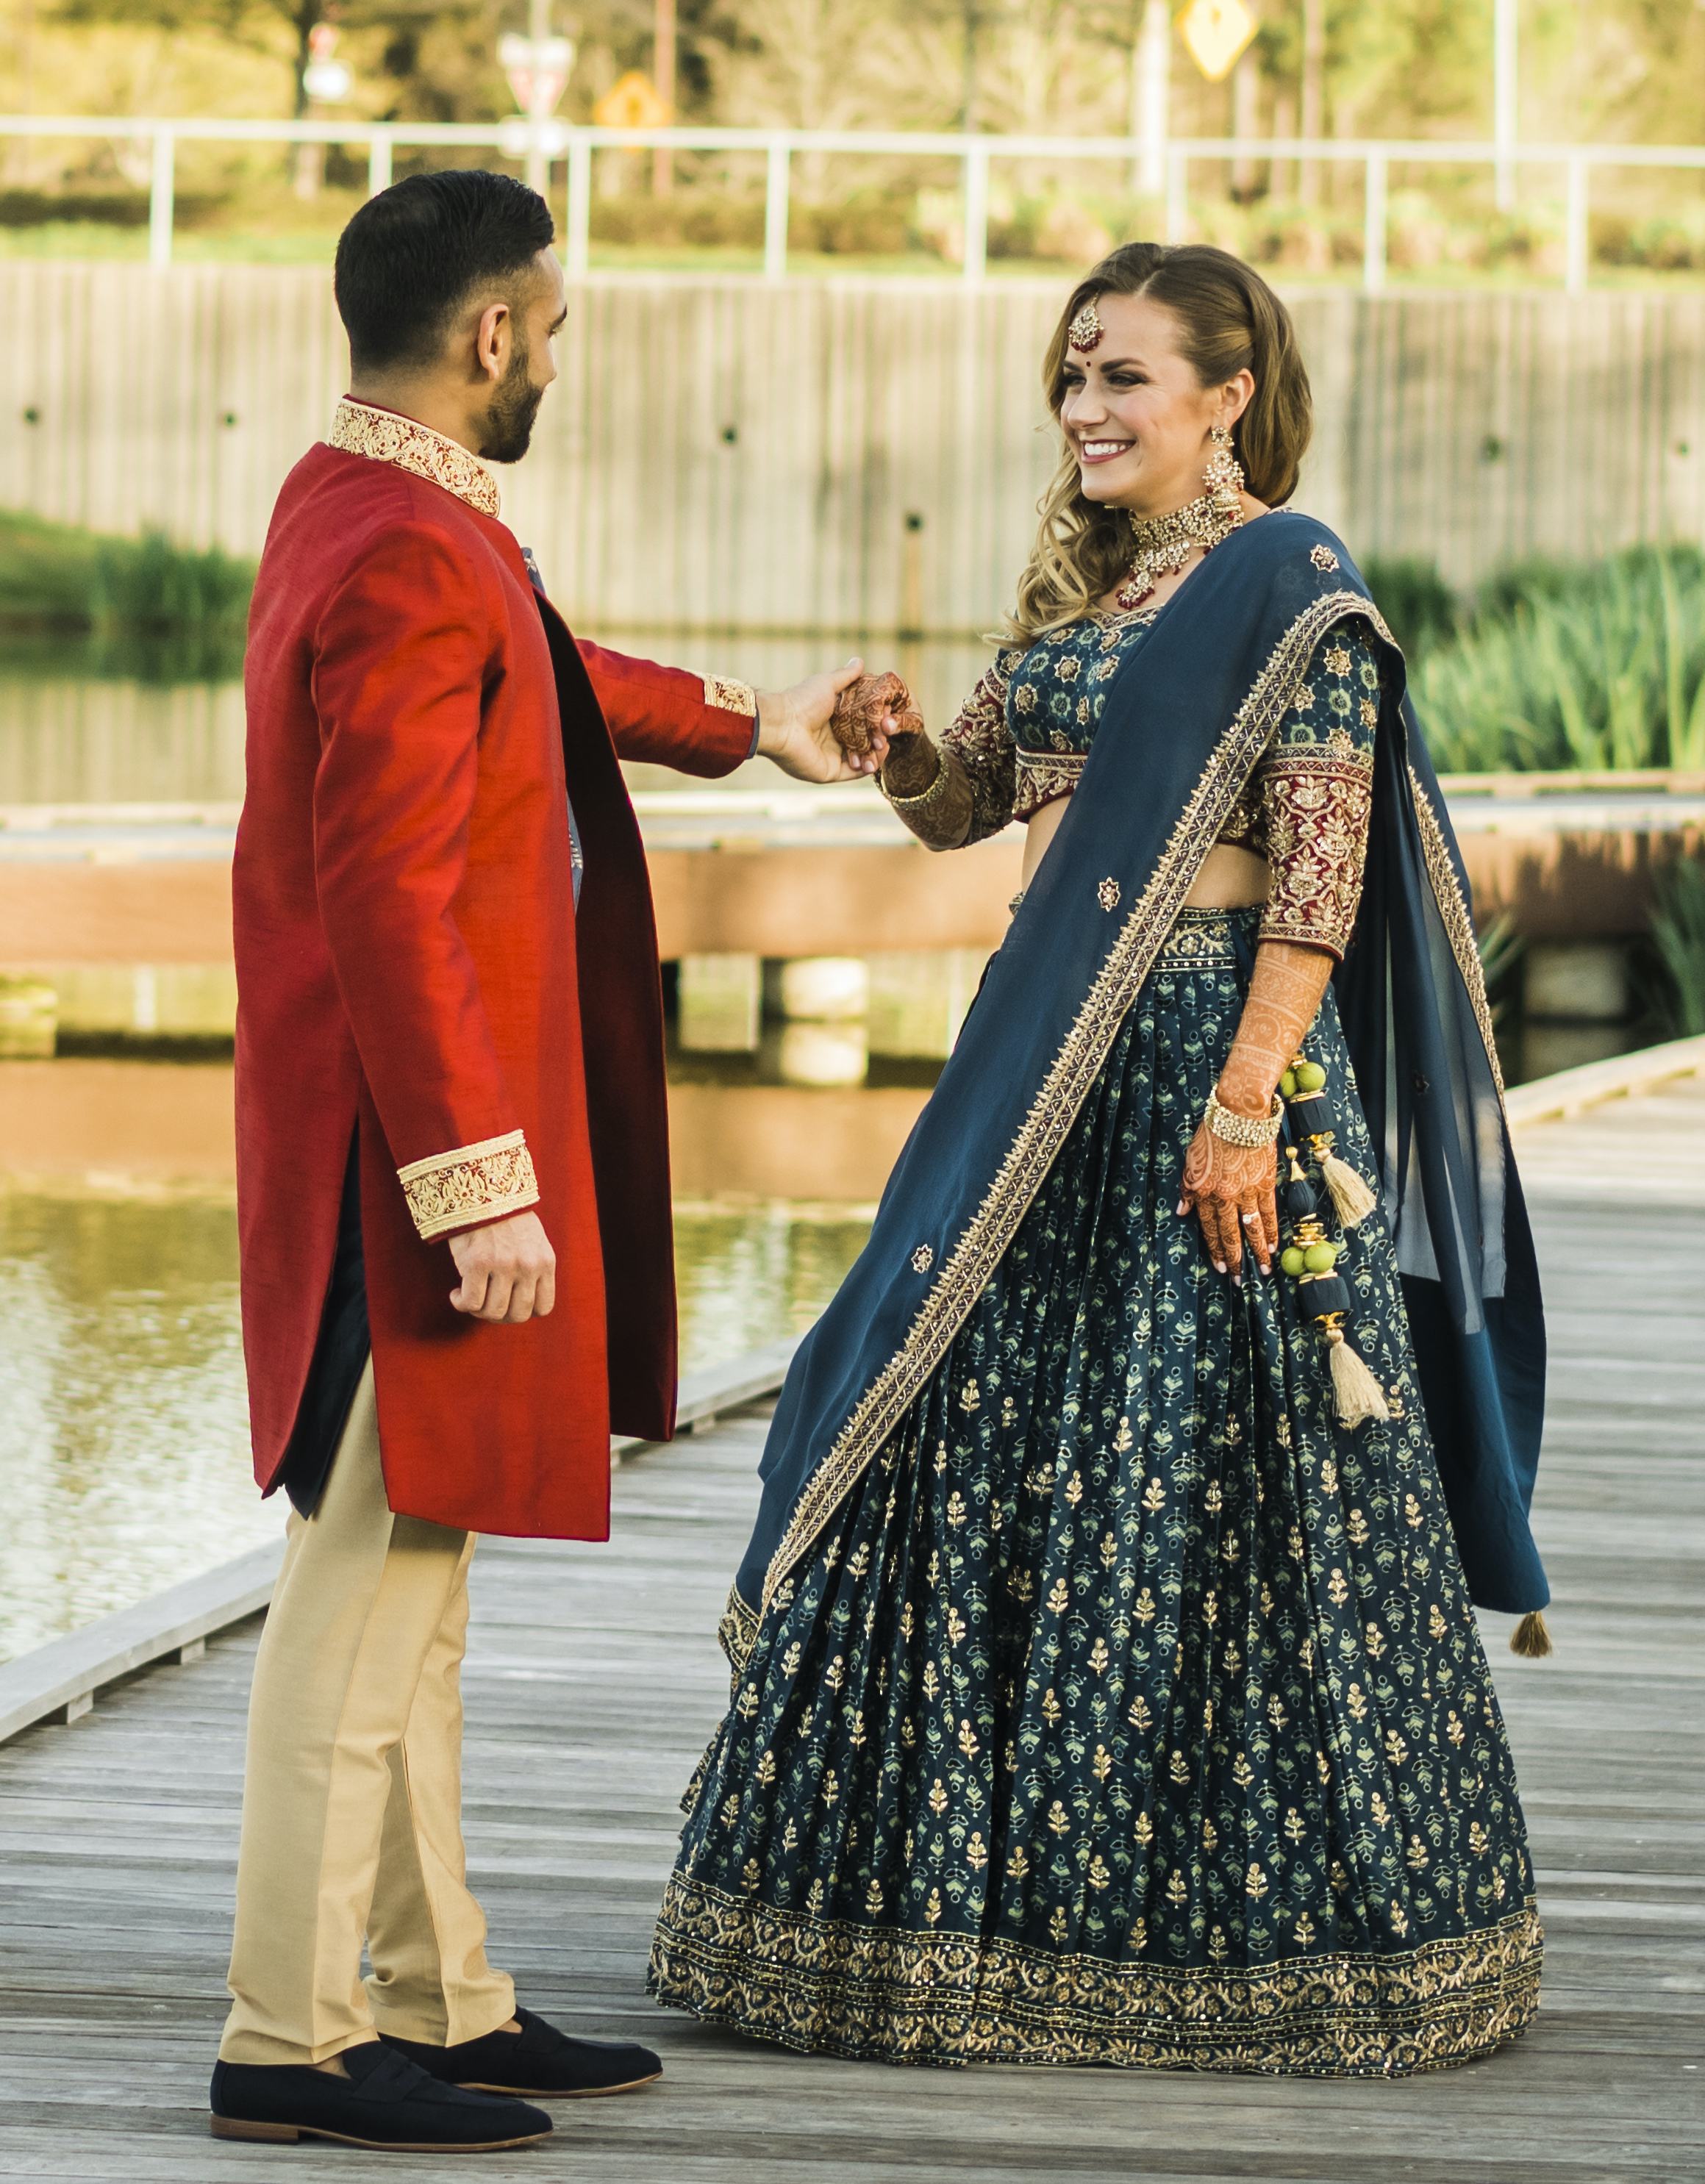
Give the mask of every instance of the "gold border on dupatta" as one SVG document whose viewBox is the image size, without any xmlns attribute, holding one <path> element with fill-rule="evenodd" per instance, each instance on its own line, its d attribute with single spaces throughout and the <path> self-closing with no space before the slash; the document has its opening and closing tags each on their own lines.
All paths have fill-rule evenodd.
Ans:
<svg viewBox="0 0 1705 2184">
<path fill-rule="evenodd" d="M 1469 907 L 1464 900 L 1440 823 L 1412 765 L 1407 770 L 1429 877 L 1452 951 L 1470 998 L 1502 1106 L 1505 1091 L 1479 947 Z"/>
<path fill-rule="evenodd" d="M 904 1344 L 867 1389 L 805 1486 L 767 1569 L 758 1618 L 766 1613 L 777 1589 L 867 1467 L 933 1373 L 1006 1250 L 1087 1096 L 1116 1036 L 1228 815 L 1302 680 L 1317 643 L 1334 623 L 1354 615 L 1368 618 L 1390 642 L 1390 632 L 1364 594 L 1341 589 L 1315 599 L 1281 637 L 1213 752 L 1151 876 L 1115 941 L 992 1184 L 922 1303 Z"/>
</svg>

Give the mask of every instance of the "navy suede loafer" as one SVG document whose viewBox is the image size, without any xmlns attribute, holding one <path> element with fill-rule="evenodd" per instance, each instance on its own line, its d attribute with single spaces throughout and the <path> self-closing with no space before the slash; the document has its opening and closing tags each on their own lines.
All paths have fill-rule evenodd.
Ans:
<svg viewBox="0 0 1705 2184">
<path fill-rule="evenodd" d="M 658 2079 L 663 2071 L 660 2057 L 638 2043 L 577 2039 L 566 2035 L 530 2011 L 517 2008 L 520 2032 L 499 2031 L 447 2048 L 382 2035 L 386 2044 L 437 2079 L 469 2091 L 546 2098 L 590 2097 L 623 2092 Z"/>
<path fill-rule="evenodd" d="M 211 2085 L 212 2135 L 222 2138 L 291 2145 L 306 2137 L 374 2149 L 421 2153 L 486 2151 L 531 2144 L 551 2133 L 549 2116 L 515 2098 L 495 2098 L 444 2083 L 382 2042 L 366 2042 L 342 2053 L 348 2078 L 309 2066 L 215 2064 Z"/>
</svg>

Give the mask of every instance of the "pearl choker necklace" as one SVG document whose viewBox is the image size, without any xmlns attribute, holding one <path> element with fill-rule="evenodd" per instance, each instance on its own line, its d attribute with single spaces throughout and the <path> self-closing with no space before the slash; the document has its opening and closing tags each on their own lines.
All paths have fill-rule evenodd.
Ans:
<svg viewBox="0 0 1705 2184">
<path fill-rule="evenodd" d="M 1178 572 L 1197 545 L 1206 554 L 1245 521 L 1237 494 L 1221 488 L 1158 517 L 1141 517 L 1132 512 L 1129 518 L 1134 536 L 1135 553 L 1130 571 L 1115 595 L 1117 608 L 1127 612 L 1140 605 L 1163 577 Z"/>
</svg>

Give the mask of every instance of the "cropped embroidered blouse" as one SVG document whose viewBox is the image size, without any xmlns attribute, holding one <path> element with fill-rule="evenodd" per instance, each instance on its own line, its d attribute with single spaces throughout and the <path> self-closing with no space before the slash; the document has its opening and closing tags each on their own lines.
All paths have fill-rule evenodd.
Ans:
<svg viewBox="0 0 1705 2184">
<path fill-rule="evenodd" d="M 1265 858 L 1272 877 L 1259 937 L 1323 947 L 1341 959 L 1353 927 L 1366 854 L 1380 675 L 1367 624 L 1355 617 L 1326 632 L 1311 658 L 1303 682 L 1238 800 L 1218 839 Z M 941 740 L 963 768 L 972 794 L 969 842 L 982 839 L 1074 790 L 1101 716 L 1107 688 L 1154 625 L 1156 609 L 1098 612 L 1024 649 L 1000 653 Z"/>
</svg>

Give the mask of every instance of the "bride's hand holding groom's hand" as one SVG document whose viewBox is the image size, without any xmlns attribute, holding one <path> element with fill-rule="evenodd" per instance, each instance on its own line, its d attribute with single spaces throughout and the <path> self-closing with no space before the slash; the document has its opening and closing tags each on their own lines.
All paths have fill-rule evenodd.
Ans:
<svg viewBox="0 0 1705 2184">
<path fill-rule="evenodd" d="M 827 783 L 871 777 L 879 772 L 894 721 L 885 715 L 873 733 L 868 751 L 856 754 L 844 748 L 831 724 L 839 694 L 856 682 L 863 671 L 863 662 L 855 656 L 839 670 L 811 677 L 783 691 L 758 693 L 758 753 L 770 758 L 788 775 L 810 783 Z"/>
</svg>

